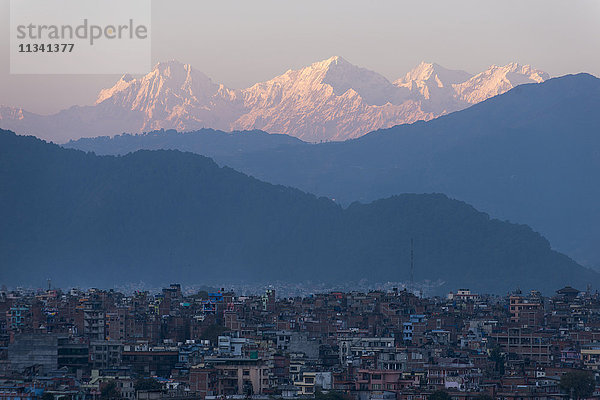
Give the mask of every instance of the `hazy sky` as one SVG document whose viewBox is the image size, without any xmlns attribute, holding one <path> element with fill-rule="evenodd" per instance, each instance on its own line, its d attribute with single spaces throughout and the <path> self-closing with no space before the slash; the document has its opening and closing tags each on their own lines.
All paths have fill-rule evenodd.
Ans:
<svg viewBox="0 0 600 400">
<path fill-rule="evenodd" d="M 152 62 L 174 59 L 191 64 L 218 82 L 233 88 L 245 87 L 253 83 L 269 79 L 291 68 L 297 68 L 334 55 L 341 55 L 351 63 L 377 71 L 392 80 L 401 76 L 422 60 L 436 62 L 448 68 L 478 72 L 493 64 L 504 64 L 514 61 L 535 66 L 555 76 L 585 71 L 600 77 L 600 0 L 418 0 L 412 1 L 390 0 L 182 0 L 152 0 Z M 114 75 L 90 76 L 10 75 L 8 55 L 9 0 L 0 0 L 0 50 L 3 54 L 0 67 L 0 104 L 23 107 L 32 112 L 51 113 L 71 105 L 92 103 L 101 88 L 111 86 L 120 77 Z"/>
</svg>

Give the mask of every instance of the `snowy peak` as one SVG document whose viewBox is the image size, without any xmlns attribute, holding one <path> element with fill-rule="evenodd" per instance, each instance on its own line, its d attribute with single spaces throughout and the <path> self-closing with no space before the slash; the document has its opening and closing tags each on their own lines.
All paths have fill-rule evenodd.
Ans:
<svg viewBox="0 0 600 400">
<path fill-rule="evenodd" d="M 522 65 L 515 62 L 510 63 L 503 67 L 495 67 L 507 75 L 514 74 L 524 77 L 535 82 L 536 83 L 540 83 L 550 78 L 549 74 L 545 72 L 538 69 L 534 68 L 530 65 Z"/>
<path fill-rule="evenodd" d="M 408 99 L 406 91 L 396 87 L 385 77 L 373 71 L 351 64 L 340 57 L 334 57 L 323 62 L 327 67 L 327 71 L 322 82 L 332 87 L 335 94 L 340 96 L 352 89 L 358 94 L 370 105 L 383 105 L 387 103 L 398 104 Z"/>
<path fill-rule="evenodd" d="M 0 106 L 0 120 L 22 120 L 24 117 L 24 111 L 22 108 L 5 106 Z"/>
<path fill-rule="evenodd" d="M 175 75 L 183 76 L 188 74 L 192 69 L 191 64 L 185 64 L 173 59 L 168 61 L 159 62 L 153 67 L 152 73 L 158 73 L 164 76 L 177 76 Z"/>
<path fill-rule="evenodd" d="M 131 117 L 143 120 L 141 131 L 145 131 L 164 128 L 171 129 L 187 130 L 208 127 L 219 129 L 229 129 L 229 121 L 239 114 L 236 93 L 222 85 L 217 84 L 204 74 L 194 69 L 189 65 L 174 60 L 157 63 L 151 72 L 139 78 L 133 78 L 125 74 L 113 87 L 100 91 L 95 105 L 101 105 L 108 115 L 118 115 L 124 110 L 135 113 Z"/>
<path fill-rule="evenodd" d="M 432 115 L 424 113 L 418 105 L 409 101 L 407 90 L 393 85 L 383 76 L 367 69 L 353 65 L 341 57 L 335 56 L 300 69 L 288 71 L 281 75 L 266 82 L 259 83 L 241 91 L 246 112 L 232 124 L 232 129 L 260 129 L 275 133 L 286 133 L 308 141 L 335 140 L 343 140 L 360 136 L 369 131 L 394 125 L 400 120 L 413 122 L 420 119 L 431 119 Z"/>
<path fill-rule="evenodd" d="M 393 83 L 399 86 L 409 86 L 411 83 L 433 81 L 440 87 L 447 86 L 453 84 L 463 82 L 470 78 L 472 75 L 467 72 L 460 70 L 453 70 L 447 69 L 435 63 L 428 63 L 423 61 L 416 67 L 410 71 L 403 77 Z"/>
<path fill-rule="evenodd" d="M 167 84 L 166 89 L 183 89 L 188 90 L 212 88 L 216 90 L 218 86 L 211 81 L 206 75 L 196 70 L 194 70 L 190 64 L 183 64 L 173 60 L 173 61 L 157 63 L 152 72 L 145 77 L 151 79 L 157 79 Z"/>
<path fill-rule="evenodd" d="M 149 110 L 151 104 L 158 102 L 165 102 L 169 96 L 188 96 L 192 99 L 202 98 L 213 95 L 219 89 L 219 85 L 214 84 L 206 75 L 193 69 L 190 64 L 184 64 L 173 60 L 166 62 L 157 63 L 151 72 L 141 78 L 135 79 L 128 75 L 124 75 L 113 87 L 101 91 L 97 97 L 96 105 L 108 100 L 113 103 L 128 106 L 132 109 Z"/>
<path fill-rule="evenodd" d="M 318 75 L 322 78 L 333 70 L 343 71 L 351 69 L 358 68 L 340 56 L 334 56 L 327 59 L 320 61 L 315 62 L 308 66 L 297 70 L 303 75 Z M 295 72 L 291 70 L 287 72 Z"/>
<path fill-rule="evenodd" d="M 135 79 L 128 74 L 124 74 L 117 82 L 112 88 L 102 89 L 99 93 L 95 104 L 98 104 L 122 91 L 126 90 Z"/>
<path fill-rule="evenodd" d="M 343 68 L 350 68 L 355 67 L 341 56 L 334 56 L 327 59 L 313 63 L 308 67 L 305 68 L 311 68 L 316 70 L 327 71 L 332 68 L 338 67 Z"/>
<path fill-rule="evenodd" d="M 451 70 L 434 63 L 421 62 L 419 65 L 407 73 L 404 77 L 397 80 L 393 83 L 396 87 L 403 88 L 407 90 L 416 98 L 422 101 L 424 109 L 439 115 L 459 109 L 460 105 L 456 98 L 452 85 L 458 82 L 462 82 L 470 78 L 473 75 L 461 70 Z"/>
<path fill-rule="evenodd" d="M 434 63 L 421 62 L 417 67 L 410 71 L 403 77 L 395 81 L 394 85 L 405 88 L 421 98 L 425 109 L 439 115 L 458 110 L 503 93 L 521 84 L 530 83 L 540 83 L 549 78 L 548 74 L 529 65 L 523 65 L 516 63 L 511 63 L 504 66 L 493 65 L 486 70 L 476 75 L 472 75 L 467 72 L 459 70 L 451 70 Z"/>
<path fill-rule="evenodd" d="M 250 88 L 243 90 L 248 100 L 252 102 L 260 101 L 264 104 L 270 104 L 275 100 L 286 96 L 281 92 L 285 92 L 288 96 L 312 98 L 326 96 L 338 96 L 353 97 L 357 96 L 368 105 L 383 105 L 387 103 L 399 104 L 407 100 L 407 91 L 396 87 L 383 76 L 371 70 L 353 65 L 340 56 L 335 56 L 328 59 L 314 63 L 306 67 L 296 70 L 289 70 L 284 74 L 266 82 L 256 84 Z"/>
<path fill-rule="evenodd" d="M 141 77 L 123 76 L 111 87 L 100 91 L 94 106 L 73 107 L 50 116 L 38 116 L 19 109 L 0 108 L 1 127 L 34 134 L 46 139 L 59 140 L 132 132 L 142 132 L 160 129 L 176 129 L 182 131 L 211 128 L 229 131 L 261 129 L 271 133 L 283 133 L 308 141 L 344 140 L 359 137 L 373 130 L 429 119 L 465 108 L 475 103 L 505 92 L 522 83 L 541 82 L 549 78 L 547 74 L 530 66 L 513 63 L 503 66 L 493 66 L 474 76 L 464 71 L 448 69 L 434 63 L 423 62 L 393 83 L 379 73 L 352 64 L 340 56 L 335 56 L 295 70 L 290 70 L 270 80 L 258 83 L 246 89 L 233 90 L 212 81 L 209 77 L 187 65 L 174 60 L 156 64 L 152 71 Z"/>
<path fill-rule="evenodd" d="M 514 62 L 503 66 L 492 65 L 486 70 L 474 76 L 465 82 L 455 85 L 455 88 L 458 98 L 470 104 L 474 104 L 503 93 L 519 85 L 529 83 L 540 83 L 550 78 L 549 74 L 543 71 L 536 69 L 529 65 L 522 65 Z"/>
</svg>

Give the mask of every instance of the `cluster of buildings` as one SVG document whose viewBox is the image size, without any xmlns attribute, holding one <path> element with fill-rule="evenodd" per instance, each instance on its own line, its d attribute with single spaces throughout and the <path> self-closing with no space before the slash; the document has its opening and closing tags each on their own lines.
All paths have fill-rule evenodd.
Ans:
<svg viewBox="0 0 600 400">
<path fill-rule="evenodd" d="M 441 297 L 424 298 L 402 289 L 362 292 L 332 292 L 302 297 L 278 298 L 272 289 L 262 295 L 242 296 L 223 290 L 185 295 L 177 283 L 156 294 L 141 291 L 128 295 L 111 290 L 0 291 L 0 400 L 121 399 L 158 400 L 162 399 L 317 398 L 344 398 L 356 400 L 426 399 L 442 389 L 453 399 L 549 399 L 570 398 L 560 384 L 562 374 L 586 369 L 596 376 L 600 365 L 600 295 L 565 287 L 549 298 L 535 291 L 525 294 L 518 291 L 505 297 L 480 295 L 464 290 Z"/>
</svg>

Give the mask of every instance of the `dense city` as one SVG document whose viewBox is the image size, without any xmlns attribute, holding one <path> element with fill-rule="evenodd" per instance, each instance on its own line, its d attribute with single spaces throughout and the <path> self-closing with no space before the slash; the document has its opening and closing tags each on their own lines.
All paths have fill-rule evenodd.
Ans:
<svg viewBox="0 0 600 400">
<path fill-rule="evenodd" d="M 524 293 L 518 290 L 506 296 L 484 295 L 460 288 L 442 297 L 423 297 L 415 291 L 395 288 L 367 291 L 338 291 L 295 297 L 279 297 L 273 288 L 260 295 L 239 295 L 229 290 L 184 292 L 180 284 L 173 284 L 157 293 L 138 291 L 126 294 L 113 290 L 86 289 L 6 290 L 0 293 L 0 351 L 0 400 L 117 399 L 295 399 L 300 398 L 366 400 L 437 399 L 541 399 L 600 398 L 598 371 L 600 364 L 600 294 L 565 286 L 549 297 L 535 291 Z"/>
</svg>

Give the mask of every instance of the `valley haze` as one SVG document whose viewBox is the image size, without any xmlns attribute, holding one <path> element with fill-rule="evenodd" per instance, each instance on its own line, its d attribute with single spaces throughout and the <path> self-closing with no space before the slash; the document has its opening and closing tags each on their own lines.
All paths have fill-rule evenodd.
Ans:
<svg viewBox="0 0 600 400">
<path fill-rule="evenodd" d="M 234 280 L 299 282 L 309 280 L 334 283 L 347 282 L 358 276 L 374 282 L 410 281 L 411 240 L 416 256 L 415 281 L 440 295 L 463 284 L 484 292 L 503 293 L 518 286 L 550 292 L 564 283 L 580 286 L 599 281 L 600 273 L 583 267 L 565 255 L 552 250 L 547 240 L 527 226 L 493 219 L 469 205 L 440 194 L 405 194 L 364 204 L 354 203 L 345 209 L 330 200 L 284 186 L 265 183 L 199 155 L 171 150 L 139 151 L 123 156 L 102 156 L 65 148 L 28 136 L 19 136 L 9 131 L 0 131 L 0 184 L 10 195 L 0 197 L 0 218 L 4 221 L 0 236 L 0 254 L 11 269 L 2 271 L 2 281 L 12 285 L 31 282 L 48 273 L 56 280 L 70 284 L 114 285 L 116 275 L 122 283 L 139 281 L 142 276 L 151 284 L 159 285 L 166 280 L 196 282 L 221 280 L 225 270 Z"/>
</svg>

